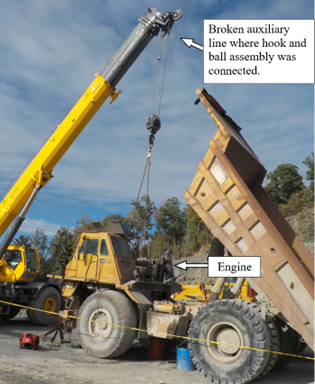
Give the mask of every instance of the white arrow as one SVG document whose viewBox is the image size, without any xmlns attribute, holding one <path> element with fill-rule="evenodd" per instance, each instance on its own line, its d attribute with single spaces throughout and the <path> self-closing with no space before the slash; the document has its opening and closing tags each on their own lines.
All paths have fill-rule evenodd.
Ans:
<svg viewBox="0 0 315 384">
<path fill-rule="evenodd" d="M 190 48 L 192 46 L 199 50 L 203 51 L 203 46 L 198 44 L 194 42 L 194 39 L 188 38 L 181 38 L 182 41 Z"/>
<path fill-rule="evenodd" d="M 208 256 L 208 263 L 195 263 L 189 264 L 186 260 L 178 264 L 173 265 L 177 267 L 186 271 L 188 267 L 189 268 L 208 268 L 208 277 L 261 277 L 261 256 L 236 256 L 232 257 L 218 256 Z"/>
<path fill-rule="evenodd" d="M 197 263 L 193 264 L 188 264 L 185 259 L 185 261 L 182 262 L 178 264 L 174 265 L 175 266 L 181 269 L 186 270 L 188 269 L 186 268 L 207 268 L 208 266 L 208 264 Z"/>
</svg>

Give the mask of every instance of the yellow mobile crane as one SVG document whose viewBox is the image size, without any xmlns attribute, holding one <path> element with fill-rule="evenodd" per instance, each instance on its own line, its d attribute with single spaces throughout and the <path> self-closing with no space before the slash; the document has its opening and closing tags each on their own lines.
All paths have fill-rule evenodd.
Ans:
<svg viewBox="0 0 315 384">
<path fill-rule="evenodd" d="M 149 8 L 146 16 L 139 19 L 139 23 L 121 47 L 91 84 L 48 140 L 44 146 L 4 198 L 0 204 L 0 237 L 10 227 L 0 247 L 0 300 L 17 303 L 30 304 L 35 308 L 56 311 L 60 310 L 60 293 L 59 282 L 55 279 L 47 279 L 43 282 L 36 282 L 38 273 L 32 274 L 32 270 L 28 268 L 24 250 L 15 248 L 10 245 L 25 218 L 27 212 L 41 188 L 51 180 L 53 169 L 107 98 L 111 98 L 110 105 L 118 96 L 120 91 L 116 92 L 115 87 L 124 75 L 151 40 L 161 32 L 162 37 L 169 33 L 174 22 L 182 16 L 182 10 L 162 13 L 154 8 Z M 0 318 L 12 318 L 15 312 L 11 306 L 0 303 Z M 51 316 L 34 314 L 36 311 L 30 311 L 29 316 L 36 323 L 45 324 Z M 22 256 L 17 258 L 18 264 L 10 263 L 14 253 Z M 35 253 L 36 263 L 36 270 L 39 271 L 39 263 Z M 22 274 L 16 275 L 16 271 L 22 271 Z"/>
</svg>

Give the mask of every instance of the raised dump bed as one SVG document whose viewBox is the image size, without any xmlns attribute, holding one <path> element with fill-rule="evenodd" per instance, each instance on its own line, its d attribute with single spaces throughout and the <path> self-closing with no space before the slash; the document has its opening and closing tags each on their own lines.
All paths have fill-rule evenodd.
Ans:
<svg viewBox="0 0 315 384">
<path fill-rule="evenodd" d="M 225 246 L 233 256 L 261 256 L 261 277 L 252 279 L 254 286 L 260 294 L 259 296 L 269 310 L 283 318 L 300 334 L 310 347 L 314 350 L 314 260 L 267 194 L 262 186 L 266 170 L 240 133 L 241 129 L 226 113 L 218 103 L 205 89 L 196 90 L 199 97 L 218 127 L 218 131 L 209 144 L 209 148 L 204 158 L 200 163 L 196 174 L 191 184 L 185 194 L 185 198 L 190 205 L 199 215 L 210 230 Z"/>
</svg>

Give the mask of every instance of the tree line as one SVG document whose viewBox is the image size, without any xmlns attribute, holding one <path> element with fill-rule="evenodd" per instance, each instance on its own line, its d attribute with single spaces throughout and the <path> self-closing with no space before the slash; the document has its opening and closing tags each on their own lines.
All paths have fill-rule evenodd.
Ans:
<svg viewBox="0 0 315 384">
<path fill-rule="evenodd" d="M 265 189 L 273 201 L 279 208 L 281 213 L 285 216 L 294 215 L 300 212 L 304 209 L 314 207 L 314 152 L 307 156 L 302 163 L 306 165 L 307 169 L 305 178 L 309 185 L 304 184 L 303 178 L 299 173 L 299 168 L 296 166 L 288 163 L 279 165 L 274 171 L 267 173 L 266 178 L 267 183 Z"/>
<path fill-rule="evenodd" d="M 137 201 L 131 200 L 132 208 L 128 215 L 114 214 L 105 216 L 100 223 L 105 227 L 111 220 L 121 220 L 125 231 L 131 234 L 129 242 L 134 257 L 146 257 L 159 259 L 168 248 L 172 248 L 174 258 L 178 258 L 179 254 L 188 256 L 202 247 L 207 248 L 212 238 L 211 234 L 194 210 L 188 205 L 183 206 L 177 197 L 171 197 L 157 207 L 148 195 L 144 195 Z M 82 216 L 78 222 L 76 229 L 71 229 L 67 227 L 60 227 L 50 241 L 44 229 L 37 228 L 34 234 L 29 236 L 21 235 L 14 240 L 14 244 L 36 247 L 42 262 L 43 273 L 50 273 L 57 267 L 60 262 L 67 262 L 71 256 L 80 233 L 85 230 L 93 230 L 93 222 L 88 214 Z"/>
<path fill-rule="evenodd" d="M 171 247 L 173 251 L 172 258 L 187 257 L 200 250 L 207 252 L 210 242 L 213 237 L 211 233 L 193 209 L 188 205 L 183 205 L 177 197 L 170 198 L 157 206 L 148 195 L 143 195 L 140 199 L 131 201 L 131 209 L 128 215 L 114 214 L 106 216 L 101 220 L 102 225 L 106 226 L 110 220 L 120 220 L 126 232 L 131 232 L 130 245 L 134 257 L 146 257 L 157 259 L 161 257 L 167 249 Z M 306 208 L 314 207 L 314 152 L 302 162 L 307 166 L 306 179 L 308 185 L 303 184 L 303 177 L 299 174 L 298 167 L 289 163 L 279 165 L 274 171 L 267 173 L 265 189 L 284 216 L 294 215 Z M 60 227 L 50 241 L 44 229 L 37 228 L 34 235 L 27 236 L 22 235 L 15 239 L 13 243 L 36 247 L 44 266 L 43 273 L 50 273 L 52 268 L 61 261 L 65 263 L 71 256 L 80 232 L 94 228 L 89 214 L 81 216 L 75 230 L 65 227 Z"/>
</svg>

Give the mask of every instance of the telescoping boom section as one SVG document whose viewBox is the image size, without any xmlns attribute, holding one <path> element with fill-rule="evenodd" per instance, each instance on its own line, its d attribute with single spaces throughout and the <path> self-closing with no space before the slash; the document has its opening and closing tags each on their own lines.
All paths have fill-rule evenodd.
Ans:
<svg viewBox="0 0 315 384">
<path fill-rule="evenodd" d="M 197 91 L 198 96 L 217 125 L 218 131 L 210 143 L 206 155 L 199 165 L 198 170 L 185 195 L 185 199 L 198 214 L 210 230 L 225 246 L 233 256 L 261 256 L 261 278 L 248 279 L 250 284 L 258 293 L 257 299 L 261 301 L 265 308 L 286 321 L 299 333 L 310 347 L 314 350 L 314 260 L 267 194 L 262 186 L 266 170 L 240 133 L 241 129 L 226 113 L 213 97 L 202 89 Z"/>
<path fill-rule="evenodd" d="M 22 209 L 22 214 L 16 226 L 19 227 L 23 221 L 27 211 L 41 187 L 45 186 L 52 177 L 52 172 L 54 167 L 79 135 L 107 98 L 114 102 L 120 91 L 116 92 L 115 87 L 153 37 L 160 33 L 165 34 L 169 33 L 174 22 L 182 16 L 182 11 L 160 13 L 156 8 L 149 8 L 146 16 L 139 19 L 139 23 L 121 47 L 101 72 L 97 74 L 94 80 L 55 131 L 0 204 L 0 236 L 3 234 Z M 13 238 L 18 228 L 14 228 L 10 237 Z M 5 242 L 10 244 L 10 239 Z M 3 254 L 3 249 L 0 256 Z"/>
</svg>

